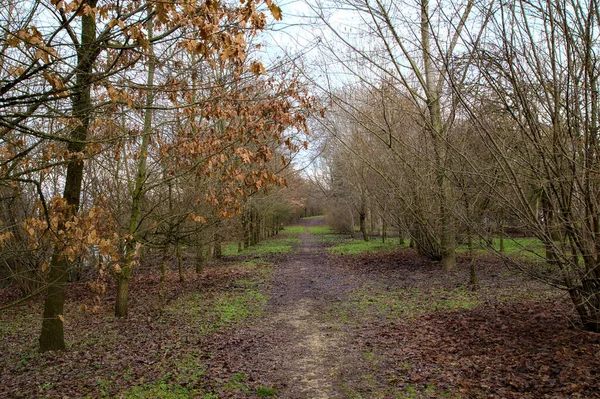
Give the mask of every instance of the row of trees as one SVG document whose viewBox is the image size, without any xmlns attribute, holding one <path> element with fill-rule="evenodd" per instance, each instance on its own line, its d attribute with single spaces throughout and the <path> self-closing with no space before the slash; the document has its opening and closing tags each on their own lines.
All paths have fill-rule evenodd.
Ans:
<svg viewBox="0 0 600 399">
<path fill-rule="evenodd" d="M 380 214 L 413 240 L 421 253 L 440 262 L 446 270 L 454 267 L 456 242 L 471 242 L 472 237 L 504 236 L 506 225 L 521 233 L 537 237 L 546 248 L 545 259 L 536 262 L 505 259 L 528 273 L 568 292 L 585 328 L 600 332 L 600 246 L 598 100 L 600 9 L 596 1 L 561 0 L 497 1 L 454 0 L 450 1 L 420 0 L 415 2 L 358 0 L 347 2 L 332 1 L 312 9 L 324 32 L 320 56 L 327 60 L 325 73 L 337 72 L 338 80 L 315 80 L 333 109 L 319 127 L 330 139 L 326 151 L 327 187 L 333 202 L 362 223 L 367 213 Z M 347 26 L 339 27 L 340 12 Z"/>
<path fill-rule="evenodd" d="M 97 276 L 112 275 L 117 279 L 116 316 L 127 316 L 130 280 L 142 253 L 148 249 L 190 246 L 197 248 L 200 264 L 209 246 L 217 257 L 223 239 L 221 225 L 238 215 L 252 215 L 239 219 L 240 231 L 268 220 L 278 226 L 291 213 L 295 196 L 282 188 L 286 182 L 281 172 L 288 168 L 291 156 L 303 146 L 311 100 L 291 68 L 284 65 L 265 66 L 258 60 L 260 32 L 266 27 L 268 11 L 274 19 L 281 19 L 281 9 L 270 1 L 247 0 L 235 5 L 219 1 L 88 0 L 19 2 L 10 0 L 0 5 L 0 163 L 2 270 L 29 295 L 46 292 L 40 350 L 64 350 L 63 313 L 67 281 L 87 257 L 99 258 Z M 278 193 L 285 201 L 277 211 L 265 210 L 261 205 Z"/>
</svg>

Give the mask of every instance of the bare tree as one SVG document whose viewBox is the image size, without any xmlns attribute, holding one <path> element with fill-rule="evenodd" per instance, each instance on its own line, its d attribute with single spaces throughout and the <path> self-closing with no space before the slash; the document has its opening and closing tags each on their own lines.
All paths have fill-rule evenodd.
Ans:
<svg viewBox="0 0 600 399">
<path fill-rule="evenodd" d="M 468 74 L 474 79 L 467 84 L 454 86 L 471 115 L 473 125 L 479 132 L 498 165 L 496 172 L 506 184 L 496 186 L 498 179 L 490 175 L 486 180 L 495 197 L 509 213 L 521 223 L 525 229 L 540 239 L 546 248 L 545 265 L 516 263 L 523 270 L 568 292 L 586 329 L 600 332 L 600 213 L 598 203 L 600 184 L 598 177 L 598 81 L 600 66 L 597 59 L 599 32 L 599 10 L 597 1 L 584 2 L 559 0 L 554 2 L 540 1 L 520 1 L 496 4 L 484 41 L 468 41 L 470 50 L 478 59 L 477 72 Z M 479 112 L 487 102 L 487 116 Z M 499 119 L 508 122 L 498 126 Z"/>
<path fill-rule="evenodd" d="M 429 144 L 433 150 L 430 167 L 434 175 L 437 188 L 435 195 L 439 208 L 440 231 L 433 238 L 429 233 L 425 235 L 439 242 L 442 265 L 446 270 L 455 267 L 456 225 L 454 214 L 455 201 L 451 170 L 452 144 L 449 133 L 456 116 L 456 104 L 450 91 L 449 76 L 452 60 L 459 51 L 458 44 L 467 23 L 473 14 L 474 2 L 470 0 L 462 2 L 449 2 L 424 0 L 416 2 L 391 2 L 377 1 L 343 1 L 328 3 L 321 7 L 312 8 L 328 30 L 330 38 L 323 41 L 322 48 L 329 50 L 328 56 L 340 65 L 342 71 L 352 76 L 356 82 L 375 90 L 385 88 L 380 82 L 388 82 L 387 88 L 395 88 L 400 91 L 400 95 L 411 101 L 418 112 L 418 121 L 422 130 L 430 139 Z M 356 35 L 349 34 L 338 25 L 333 24 L 327 11 L 333 8 L 342 11 L 356 22 L 349 29 L 358 31 Z M 386 143 L 392 133 L 384 118 L 371 123 L 381 129 L 371 129 L 369 133 Z M 340 46 L 348 51 L 339 52 Z"/>
</svg>

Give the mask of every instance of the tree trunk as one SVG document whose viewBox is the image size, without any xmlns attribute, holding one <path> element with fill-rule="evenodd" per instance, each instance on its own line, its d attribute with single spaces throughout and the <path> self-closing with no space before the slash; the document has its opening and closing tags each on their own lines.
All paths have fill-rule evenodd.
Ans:
<svg viewBox="0 0 600 399">
<path fill-rule="evenodd" d="M 367 242 L 369 241 L 369 236 L 366 229 L 367 229 L 366 224 L 366 214 L 363 212 L 361 212 L 360 214 L 359 212 L 360 230 L 361 231 L 363 240 Z"/>
<path fill-rule="evenodd" d="M 119 278 L 117 281 L 117 292 L 115 304 L 115 317 L 126 317 L 128 312 L 128 298 L 129 278 Z"/>
<path fill-rule="evenodd" d="M 55 253 L 52 257 L 48 279 L 48 287 L 45 299 L 44 307 L 42 329 L 39 341 L 40 345 L 39 350 L 43 352 L 50 350 L 65 350 L 63 322 L 63 314 L 65 291 L 67 269 L 68 269 L 67 261 L 60 253 Z"/>
<path fill-rule="evenodd" d="M 150 136 L 152 132 L 153 105 L 154 99 L 153 83 L 155 74 L 156 62 L 153 51 L 153 45 L 150 43 L 148 58 L 147 93 L 145 104 L 143 133 L 135 180 L 135 185 L 132 197 L 132 204 L 129 219 L 128 236 L 124 251 L 124 260 L 121 272 L 117 277 L 118 283 L 117 302 L 115 306 L 115 317 L 127 317 L 128 296 L 129 280 L 132 274 L 137 242 L 136 234 L 140 218 L 141 208 L 145 190 L 144 186 L 147 174 L 147 167 L 148 149 L 150 142 Z M 153 28 L 152 19 L 150 18 L 147 23 L 148 38 L 150 42 L 153 34 Z"/>
<path fill-rule="evenodd" d="M 204 266 L 205 262 L 204 253 L 204 245 L 203 245 L 201 237 L 200 237 L 198 241 L 197 255 L 196 264 L 196 269 L 195 269 L 197 274 L 201 274 L 203 271 Z"/>
<path fill-rule="evenodd" d="M 456 265 L 456 257 L 455 253 L 456 241 L 453 217 L 451 213 L 453 200 L 451 183 L 446 172 L 446 164 L 448 142 L 443 123 L 440 100 L 440 88 L 439 83 L 435 76 L 435 72 L 432 66 L 432 62 L 430 41 L 429 0 L 422 0 L 421 7 L 421 34 L 423 61 L 425 74 L 427 105 L 429 116 L 430 129 L 436 153 L 436 170 L 440 201 L 441 227 L 441 247 L 442 257 L 441 261 L 443 269 L 447 271 L 454 269 Z"/>
<path fill-rule="evenodd" d="M 68 151 L 72 154 L 84 153 L 91 119 L 92 110 L 91 91 L 93 64 L 97 56 L 96 29 L 95 14 L 82 15 L 80 45 L 77 49 L 77 60 L 76 85 L 71 98 L 72 102 L 72 115 L 78 121 L 73 131 L 72 138 L 68 145 Z M 39 352 L 65 349 L 63 321 L 63 313 L 66 283 L 69 264 L 59 247 L 55 247 L 53 256 L 51 258 L 47 293 L 45 299 L 41 334 L 39 340 Z M 78 213 L 83 176 L 84 161 L 75 156 L 67 163 L 67 171 L 63 196 L 70 208 L 67 217 L 67 221 L 71 219 Z M 93 8 L 97 5 L 95 0 L 84 0 L 83 3 Z M 65 229 L 62 222 L 58 229 Z"/>
<path fill-rule="evenodd" d="M 442 255 L 440 245 L 436 236 L 428 227 L 419 223 L 415 223 L 411 236 L 411 240 L 414 242 L 418 252 L 432 260 L 438 261 L 442 261 Z"/>
<path fill-rule="evenodd" d="M 399 219 L 398 220 L 398 232 L 399 244 L 400 246 L 404 246 L 405 245 L 404 241 L 404 237 L 403 232 L 402 225 Z"/>
<path fill-rule="evenodd" d="M 222 257 L 222 237 L 219 230 L 220 230 L 221 226 L 220 222 L 217 222 L 214 233 L 213 254 L 215 259 L 221 259 Z"/>
<path fill-rule="evenodd" d="M 257 212 L 253 209 L 252 222 L 252 229 L 253 227 L 252 236 L 252 245 L 257 245 L 260 241 L 260 220 L 259 220 Z"/>
<path fill-rule="evenodd" d="M 472 291 L 477 291 L 479 287 L 478 285 L 478 281 L 476 271 L 476 269 L 475 262 L 471 254 L 470 259 L 471 257 L 470 264 L 470 277 L 469 281 L 471 288 Z"/>
<path fill-rule="evenodd" d="M 572 301 L 584 327 L 588 331 L 600 333 L 600 299 L 598 298 L 600 290 L 600 279 L 590 279 L 583 281 L 581 286 L 571 288 L 569 291 Z"/>
<path fill-rule="evenodd" d="M 249 211 L 245 210 L 242 212 L 241 219 L 243 234 L 243 248 L 246 249 L 250 246 L 250 238 L 251 236 L 249 218 Z"/>
<path fill-rule="evenodd" d="M 504 254 L 505 250 L 505 246 L 504 242 L 505 230 L 504 211 L 501 207 L 500 212 L 500 227 L 499 248 L 499 252 Z"/>
<path fill-rule="evenodd" d="M 179 279 L 180 283 L 184 283 L 185 281 L 183 262 L 181 250 L 181 245 L 177 243 L 176 248 L 177 261 L 178 267 Z"/>
<path fill-rule="evenodd" d="M 159 296 L 162 300 L 164 297 L 164 289 L 166 281 L 167 266 L 168 250 L 168 244 L 167 244 L 163 247 L 162 251 L 161 268 L 161 273 L 159 285 Z"/>
</svg>

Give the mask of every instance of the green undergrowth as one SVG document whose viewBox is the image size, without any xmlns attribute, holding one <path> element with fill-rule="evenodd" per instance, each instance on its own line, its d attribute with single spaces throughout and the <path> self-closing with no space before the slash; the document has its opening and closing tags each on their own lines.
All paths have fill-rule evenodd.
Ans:
<svg viewBox="0 0 600 399">
<path fill-rule="evenodd" d="M 425 315 L 438 311 L 450 312 L 452 311 L 473 309 L 483 303 L 478 294 L 462 287 L 454 289 L 444 289 L 438 288 L 423 290 L 416 288 L 390 290 L 376 283 L 365 283 L 362 287 L 351 292 L 346 302 L 335 304 L 329 312 L 329 316 L 345 324 L 361 324 L 366 321 L 383 318 L 409 320 L 421 315 Z"/>
<path fill-rule="evenodd" d="M 289 226 L 285 226 L 280 232 L 280 234 L 284 235 L 293 236 L 297 236 L 301 234 L 306 232 L 306 227 L 301 225 L 291 225 Z"/>
<path fill-rule="evenodd" d="M 201 381 L 204 371 L 195 375 L 196 379 L 192 380 L 183 381 L 179 378 L 174 377 L 173 373 L 166 373 L 159 381 L 142 384 L 133 387 L 128 391 L 122 394 L 118 397 L 126 399 L 149 399 L 153 398 L 174 399 L 185 399 L 189 398 L 210 399 L 218 399 L 221 397 L 274 397 L 278 394 L 275 389 L 265 386 L 251 387 L 248 376 L 243 373 L 236 373 L 222 381 L 217 393 L 215 390 L 206 388 Z M 204 370 L 202 365 L 198 364 L 199 370 Z"/>
<path fill-rule="evenodd" d="M 206 334 L 233 327 L 249 320 L 257 319 L 262 315 L 263 309 L 268 299 L 267 295 L 262 292 L 262 288 L 269 278 L 273 267 L 270 263 L 255 261 L 243 262 L 240 267 L 248 272 L 241 277 L 233 280 L 230 284 L 231 289 L 212 292 L 196 292 L 179 298 L 168 305 L 164 310 L 165 317 L 171 317 L 185 320 L 193 325 L 198 334 Z"/>
<path fill-rule="evenodd" d="M 398 250 L 404 247 L 399 244 L 399 239 L 396 237 L 386 238 L 386 240 L 384 244 L 381 239 L 366 241 L 359 239 L 353 239 L 351 238 L 347 239 L 327 248 L 330 253 L 334 255 L 354 255 L 364 253 L 386 252 Z"/>
<path fill-rule="evenodd" d="M 200 398 L 203 399 L 219 399 L 218 393 L 208 392 L 201 389 L 191 389 L 181 385 L 161 381 L 159 382 L 149 383 L 133 387 L 131 390 L 120 395 L 120 398 L 129 399 L 148 399 L 152 398 L 175 399 Z"/>
<path fill-rule="evenodd" d="M 439 388 L 435 383 L 419 383 L 407 384 L 403 382 L 410 379 L 409 374 L 413 371 L 412 366 L 407 363 L 403 364 L 403 368 L 401 373 L 391 373 L 381 367 L 385 367 L 383 360 L 385 360 L 386 354 L 369 349 L 363 352 L 361 363 L 365 367 L 363 373 L 355 377 L 359 381 L 346 381 L 341 385 L 344 391 L 344 397 L 351 399 L 382 399 L 393 398 L 397 399 L 438 398 L 444 398 L 448 397 L 457 398 L 461 397 Z"/>
<path fill-rule="evenodd" d="M 167 306 L 163 311 L 163 316 L 158 322 L 168 323 L 172 320 L 182 323 L 195 334 L 202 335 L 214 333 L 226 333 L 227 329 L 236 328 L 260 319 L 269 296 L 264 293 L 265 286 L 270 279 L 274 265 L 260 260 L 250 260 L 232 265 L 226 265 L 223 269 L 223 273 L 230 275 L 231 279 L 226 288 L 210 289 L 204 292 L 195 292 L 178 298 Z M 118 396 L 127 399 L 156 398 L 177 399 L 189 398 L 216 399 L 225 396 L 261 397 L 276 396 L 275 390 L 263 386 L 252 388 L 246 375 L 239 373 L 234 374 L 227 379 L 209 382 L 212 388 L 207 387 L 206 376 L 208 368 L 204 360 L 200 360 L 199 351 L 187 347 L 187 356 L 177 355 L 170 359 L 164 368 L 165 372 L 159 380 L 138 384 Z"/>
<path fill-rule="evenodd" d="M 346 301 L 333 303 L 327 312 L 327 316 L 334 321 L 344 324 L 361 326 L 372 321 L 386 319 L 391 320 L 412 321 L 418 317 L 440 312 L 468 311 L 490 303 L 513 303 L 525 301 L 538 301 L 556 297 L 556 291 L 535 282 L 513 287 L 482 287 L 477 291 L 473 291 L 467 286 L 461 285 L 455 288 L 446 288 L 435 285 L 409 288 L 403 289 L 391 287 L 378 282 L 369 281 L 364 283 L 359 287 L 349 292 Z"/>
<path fill-rule="evenodd" d="M 358 235 L 354 238 L 350 238 L 333 232 L 329 226 L 313 226 L 308 228 L 312 234 L 316 235 L 318 240 L 324 243 L 328 246 L 327 250 L 334 255 L 355 255 L 363 253 L 372 253 L 393 251 L 406 248 L 406 245 L 400 245 L 398 237 L 388 237 L 384 244 L 380 238 L 373 238 L 368 242 L 361 239 Z M 524 258 L 530 260 L 544 260 L 545 254 L 545 249 L 542 243 L 539 239 L 532 237 L 527 237 L 523 238 L 504 238 L 504 254 L 511 257 Z M 473 253 L 480 254 L 492 253 L 500 251 L 500 239 L 494 238 L 489 243 L 473 241 Z M 457 247 L 457 253 L 465 253 L 469 251 L 466 243 Z"/>
<path fill-rule="evenodd" d="M 267 240 L 261 242 L 256 245 L 251 246 L 238 252 L 238 243 L 228 243 L 223 246 L 222 251 L 223 255 L 227 256 L 232 255 L 252 255 L 283 254 L 293 252 L 294 249 L 301 244 L 301 239 L 286 232 Z"/>
<path fill-rule="evenodd" d="M 310 226 L 309 225 L 308 230 L 311 234 L 320 235 L 335 235 L 336 233 L 328 226 Z"/>
<path fill-rule="evenodd" d="M 30 313 L 26 314 L 19 314 L 18 316 L 10 317 L 10 319 L 4 320 L 4 318 L 0 318 L 0 344 L 4 341 L 5 337 L 9 335 L 24 334 L 28 334 L 32 327 L 35 326 L 41 325 L 41 321 L 39 315 L 35 313 Z M 8 316 L 8 314 L 13 313 L 17 314 L 18 312 L 9 309 L 4 316 Z"/>
<path fill-rule="evenodd" d="M 311 220 L 320 219 L 324 219 L 324 215 L 317 215 L 313 216 L 305 217 L 301 218 L 301 220 Z"/>
<path fill-rule="evenodd" d="M 504 238 L 504 254 L 508 256 L 519 257 L 531 259 L 541 259 L 545 257 L 545 249 L 543 243 L 538 239 L 534 237 L 525 237 L 521 238 Z M 474 253 L 482 254 L 500 251 L 500 238 L 494 238 L 487 242 L 483 242 L 473 241 L 473 249 Z M 457 247 L 457 253 L 464 253 L 468 252 L 468 246 L 464 244 Z"/>
</svg>

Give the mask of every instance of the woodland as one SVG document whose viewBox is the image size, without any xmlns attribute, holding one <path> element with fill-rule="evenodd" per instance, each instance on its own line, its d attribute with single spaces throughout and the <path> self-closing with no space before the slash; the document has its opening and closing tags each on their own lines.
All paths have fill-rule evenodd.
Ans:
<svg viewBox="0 0 600 399">
<path fill-rule="evenodd" d="M 600 8 L 596 0 L 299 0 L 288 3 L 269 0 L 4 0 L 0 12 L 0 397 L 133 398 L 527 398 L 600 397 L 600 144 L 599 140 Z"/>
</svg>

